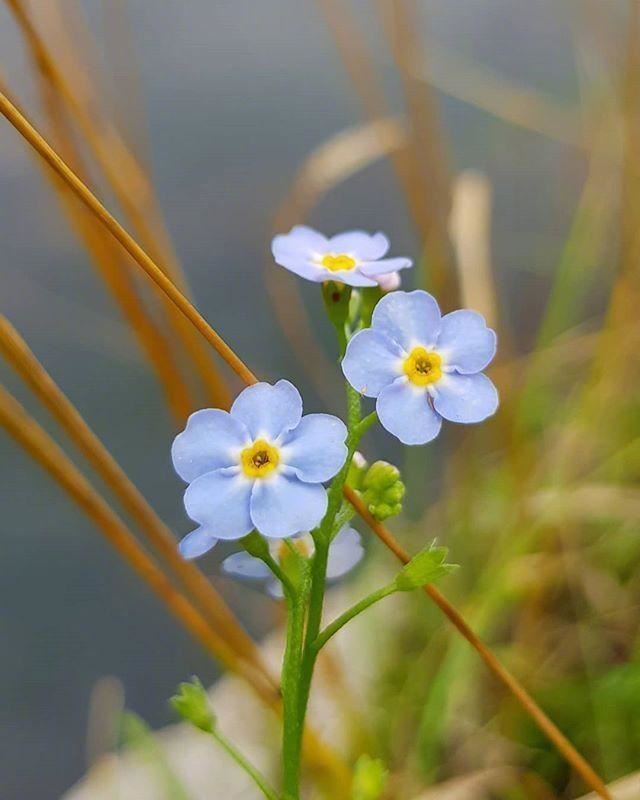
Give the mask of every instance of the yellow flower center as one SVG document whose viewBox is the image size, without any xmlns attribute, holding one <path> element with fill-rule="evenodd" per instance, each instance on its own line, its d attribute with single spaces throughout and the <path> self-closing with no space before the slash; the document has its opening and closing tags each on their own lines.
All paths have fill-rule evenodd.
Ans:
<svg viewBox="0 0 640 800">
<path fill-rule="evenodd" d="M 403 364 L 403 370 L 413 385 L 422 386 L 426 386 L 439 380 L 442 376 L 442 357 L 437 353 L 432 351 L 428 351 L 423 347 L 419 346 L 414 348 L 405 360 Z"/>
<path fill-rule="evenodd" d="M 332 272 L 346 270 L 351 270 L 355 268 L 356 262 L 353 258 L 345 254 L 327 254 L 322 258 L 321 265 L 325 268 Z"/>
<path fill-rule="evenodd" d="M 275 470 L 279 464 L 280 458 L 278 449 L 263 439 L 258 439 L 249 446 L 243 449 L 240 456 L 241 465 L 244 473 L 247 477 L 254 478 L 264 478 Z"/>
</svg>

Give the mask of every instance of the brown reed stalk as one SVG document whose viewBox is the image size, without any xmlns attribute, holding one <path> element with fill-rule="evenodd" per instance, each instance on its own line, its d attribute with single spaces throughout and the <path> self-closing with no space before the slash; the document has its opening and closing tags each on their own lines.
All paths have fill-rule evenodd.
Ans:
<svg viewBox="0 0 640 800">
<path fill-rule="evenodd" d="M 15 439 L 62 487 L 96 525 L 119 554 L 134 570 L 204 648 L 230 670 L 243 676 L 264 701 L 273 707 L 277 704 L 277 694 L 260 673 L 251 668 L 247 661 L 240 659 L 224 638 L 214 631 L 202 615 L 171 583 L 137 541 L 125 524 L 92 486 L 61 449 L 4 387 L 0 386 L 0 422 Z"/>
<path fill-rule="evenodd" d="M 447 230 L 450 207 L 450 181 L 446 166 L 448 158 L 436 109 L 436 101 L 428 84 L 421 82 L 417 76 L 426 60 L 420 34 L 420 17 L 416 0 L 379 0 L 380 14 L 403 87 L 408 114 L 410 138 L 409 150 L 412 167 L 416 174 L 425 207 L 425 245 L 428 262 L 428 284 L 442 298 L 445 305 L 453 305 L 457 290 L 456 280 Z"/>
<path fill-rule="evenodd" d="M 0 92 L 0 112 L 27 141 L 59 174 L 95 214 L 147 274 L 167 295 L 245 383 L 250 386 L 258 381 L 253 373 L 162 272 L 147 253 L 142 249 L 71 170 L 51 147 L 4 95 Z M 571 765 L 604 800 L 611 800 L 611 796 L 602 781 L 586 761 L 548 718 L 517 680 L 501 664 L 486 645 L 476 636 L 458 612 L 440 592 L 429 586 L 425 591 L 479 654 L 492 672 L 514 695 L 522 703 L 525 710 Z M 375 521 L 360 503 L 359 512 L 367 524 L 379 535 L 379 531 L 373 525 Z M 384 528 L 386 535 L 382 541 L 393 551 L 391 535 Z M 346 494 L 350 502 L 359 500 L 347 486 Z"/>
<path fill-rule="evenodd" d="M 227 344 L 209 325 L 193 305 L 147 253 L 117 221 L 88 188 L 13 104 L 5 94 L 0 91 L 0 111 L 75 193 L 80 200 L 92 211 L 104 226 L 132 257 L 151 279 L 192 324 L 239 377 L 247 384 L 257 383 L 257 378 Z"/>
<path fill-rule="evenodd" d="M 70 83 L 59 69 L 33 22 L 28 9 L 23 0 L 5 0 L 28 46 L 36 67 L 60 98 L 78 124 L 85 140 L 121 206 L 146 249 L 152 254 L 160 269 L 186 292 L 186 282 L 181 267 L 175 255 L 147 176 L 113 125 L 98 114 L 96 104 L 90 109 L 78 97 Z M 191 358 L 199 377 L 213 403 L 226 408 L 230 402 L 229 391 L 199 339 L 170 304 L 165 307 L 174 332 Z"/>
<path fill-rule="evenodd" d="M 277 684 L 261 661 L 259 652 L 254 642 L 246 633 L 222 598 L 193 562 L 187 561 L 180 556 L 174 537 L 140 492 L 36 357 L 18 332 L 4 315 L 0 315 L 0 352 L 48 410 L 138 525 L 152 546 L 158 553 L 211 626 L 227 639 L 238 656 L 245 659 L 277 690 Z"/>
<path fill-rule="evenodd" d="M 36 160 L 56 192 L 73 228 L 91 256 L 98 271 L 152 367 L 163 390 L 169 409 L 177 422 L 181 424 L 193 407 L 188 388 L 184 382 L 165 338 L 139 298 L 130 264 L 125 264 L 125 257 L 111 238 L 89 213 L 79 204 L 76 198 L 59 178 L 40 158 Z M 43 102 L 48 111 L 54 136 L 63 155 L 78 174 L 83 175 L 82 163 L 56 102 L 56 96 L 44 84 L 42 88 Z M 4 88 L 0 79 L 0 87 Z"/>
<path fill-rule="evenodd" d="M 586 760 L 575 748 L 518 681 L 474 632 L 461 615 L 449 602 L 435 586 L 428 584 L 423 587 L 424 592 L 440 609 L 459 632 L 477 652 L 493 674 L 512 694 L 522 707 L 589 787 L 606 800 L 613 800 L 605 784 Z M 406 564 L 411 560 L 410 554 L 405 551 L 386 526 L 374 518 L 358 494 L 349 487 L 345 487 L 344 492 L 345 497 L 375 534 L 398 559 L 401 563 Z"/>
</svg>

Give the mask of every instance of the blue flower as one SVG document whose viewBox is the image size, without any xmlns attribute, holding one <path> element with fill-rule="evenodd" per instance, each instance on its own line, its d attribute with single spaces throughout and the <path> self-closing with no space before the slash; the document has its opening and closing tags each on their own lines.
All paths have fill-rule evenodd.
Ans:
<svg viewBox="0 0 640 800">
<path fill-rule="evenodd" d="M 176 471 L 188 484 L 184 498 L 187 514 L 201 526 L 183 539 L 179 548 L 186 558 L 195 558 L 210 549 L 217 539 L 235 540 L 256 529 L 266 537 L 285 538 L 315 528 L 324 516 L 328 498 L 322 484 L 338 472 L 346 458 L 346 428 L 338 418 L 324 414 L 302 415 L 302 399 L 296 387 L 282 379 L 274 385 L 259 383 L 242 390 L 228 412 L 217 409 L 203 409 L 191 415 L 184 431 L 177 436 L 172 446 L 172 459 Z"/>
<path fill-rule="evenodd" d="M 496 336 L 479 313 L 468 310 L 458 310 L 442 316 L 436 300 L 428 293 L 418 290 L 411 292 L 393 292 L 382 298 L 374 310 L 371 328 L 359 332 L 349 342 L 342 365 L 347 380 L 360 393 L 377 399 L 376 408 L 381 424 L 405 444 L 424 444 L 438 436 L 443 419 L 460 423 L 477 423 L 492 415 L 498 407 L 498 395 L 495 386 L 481 371 L 491 362 L 496 350 Z"/>
<path fill-rule="evenodd" d="M 272 243 L 272 252 L 277 263 L 304 278 L 314 282 L 336 281 L 356 287 L 374 287 L 383 276 L 413 266 L 409 258 L 383 258 L 389 249 L 389 241 L 385 235 L 379 232 L 373 235 L 360 231 L 347 232 L 328 238 L 306 226 L 295 226 L 288 234 L 275 236 Z"/>
<path fill-rule="evenodd" d="M 364 551 L 360 536 L 355 530 L 348 526 L 344 526 L 332 541 L 330 547 L 327 568 L 327 580 L 334 581 L 344 576 L 356 566 L 363 557 Z M 283 593 L 281 585 L 263 561 L 243 551 L 232 554 L 223 561 L 222 568 L 228 574 L 240 578 L 266 582 L 266 589 L 272 596 L 281 597 Z M 291 540 L 291 545 L 307 558 L 311 557 L 314 551 L 314 540 L 308 533 Z M 288 552 L 288 543 L 273 539 L 270 543 L 270 554 L 281 566 Z"/>
</svg>

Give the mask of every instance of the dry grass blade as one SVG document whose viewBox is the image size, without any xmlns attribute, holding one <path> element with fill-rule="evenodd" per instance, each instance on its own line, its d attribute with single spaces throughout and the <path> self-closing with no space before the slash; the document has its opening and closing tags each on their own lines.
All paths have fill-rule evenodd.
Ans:
<svg viewBox="0 0 640 800">
<path fill-rule="evenodd" d="M 420 32 L 420 14 L 415 0 L 381 0 L 379 6 L 383 23 L 403 86 L 408 113 L 410 137 L 409 151 L 412 171 L 416 177 L 425 215 L 424 243 L 428 260 L 428 284 L 439 295 L 445 306 L 452 305 L 456 294 L 456 278 L 453 267 L 447 230 L 450 207 L 450 182 L 446 166 L 448 159 L 436 109 L 436 101 L 431 92 L 431 87 L 415 78 L 414 66 L 425 62 Z"/>
<path fill-rule="evenodd" d="M 73 228 L 91 256 L 98 271 L 152 367 L 164 392 L 169 409 L 178 423 L 182 422 L 193 407 L 193 402 L 163 333 L 148 312 L 138 294 L 131 268 L 122 252 L 90 214 L 79 203 L 59 177 L 39 158 L 38 163 L 58 196 Z M 56 96 L 43 84 L 43 100 L 59 147 L 65 158 L 79 175 L 83 175 L 82 164 L 72 136 L 59 109 Z"/>
<path fill-rule="evenodd" d="M 151 253 L 162 271 L 186 292 L 186 282 L 165 227 L 148 177 L 119 134 L 118 130 L 100 113 L 100 103 L 93 102 L 89 108 L 88 99 L 78 97 L 69 81 L 61 71 L 35 26 L 25 3 L 20 0 L 5 0 L 24 36 L 35 65 L 76 121 L 89 147 L 121 206 L 146 249 Z M 169 303 L 166 310 L 175 334 L 190 357 L 212 401 L 225 408 L 231 397 L 226 385 L 212 363 L 201 341 Z"/>
<path fill-rule="evenodd" d="M 0 423 L 11 435 L 64 489 L 101 531 L 109 543 L 161 600 L 186 629 L 208 652 L 232 671 L 244 677 L 261 698 L 271 706 L 277 706 L 277 695 L 260 674 L 251 669 L 246 661 L 240 659 L 225 639 L 213 631 L 203 616 L 172 584 L 141 546 L 124 523 L 69 459 L 54 441 L 4 388 L 0 386 Z"/>
<path fill-rule="evenodd" d="M 257 378 L 163 273 L 146 253 L 119 224 L 99 201 L 4 95 L 0 94 L 0 111 L 19 132 L 61 176 L 143 269 L 163 290 L 206 339 L 248 385 L 257 382 Z M 526 711 L 548 736 L 567 760 L 585 780 L 589 786 L 595 789 L 605 800 L 612 800 L 603 782 L 584 759 L 537 705 L 515 678 L 504 668 L 493 654 L 475 635 L 461 616 L 438 591 L 428 586 L 426 591 L 509 690 L 521 701 Z M 347 488 L 346 495 L 368 525 L 379 535 L 383 532 L 382 540 L 400 558 L 408 558 L 386 529 L 374 520 L 356 495 Z"/>
<path fill-rule="evenodd" d="M 537 704 L 515 677 L 507 670 L 491 651 L 473 631 L 464 619 L 435 586 L 425 585 L 424 591 L 476 651 L 491 671 L 513 695 L 533 720 L 585 782 L 590 787 L 606 800 L 613 800 L 606 786 L 590 765 L 578 752 L 564 735 Z M 362 518 L 381 541 L 391 550 L 401 563 L 407 564 L 411 557 L 394 538 L 390 531 L 370 514 L 365 504 L 353 490 L 346 486 L 345 496 Z"/>
<path fill-rule="evenodd" d="M 63 392 L 53 380 L 6 317 L 0 315 L 0 352 L 49 411 L 139 526 L 151 546 L 155 549 L 206 618 L 211 627 L 225 638 L 238 657 L 244 659 L 276 689 L 277 684 L 268 674 L 253 640 L 249 637 L 219 594 L 193 563 L 183 559 L 177 549 L 176 542 L 171 533 Z"/>
<path fill-rule="evenodd" d="M 148 254 L 117 221 L 91 191 L 12 103 L 6 95 L 0 92 L 0 111 L 75 193 L 80 200 L 91 210 L 109 232 L 125 249 L 151 279 L 191 323 L 242 380 L 248 384 L 257 383 L 257 378 L 227 344 L 211 327 L 193 305 L 182 293 Z"/>
<path fill-rule="evenodd" d="M 481 173 L 473 171 L 466 171 L 458 175 L 454 183 L 450 226 L 452 242 L 456 253 L 456 264 L 459 277 L 461 305 L 466 308 L 473 308 L 482 314 L 491 328 L 498 328 L 498 315 L 494 276 L 491 263 L 490 242 L 491 218 L 491 185 L 487 177 Z"/>
<path fill-rule="evenodd" d="M 360 99 L 365 116 L 370 122 L 389 117 L 390 113 L 382 88 L 382 82 L 377 73 L 373 59 L 362 34 L 362 29 L 349 11 L 346 3 L 341 3 L 336 0 L 318 0 L 346 71 Z M 409 212 L 422 242 L 432 243 L 431 251 L 438 248 L 430 198 L 430 188 L 424 186 L 420 170 L 416 168 L 414 154 L 407 141 L 407 146 L 393 150 L 390 154 L 390 159 L 399 184 L 404 194 Z M 446 237 L 446 218 L 441 227 Z"/>
</svg>

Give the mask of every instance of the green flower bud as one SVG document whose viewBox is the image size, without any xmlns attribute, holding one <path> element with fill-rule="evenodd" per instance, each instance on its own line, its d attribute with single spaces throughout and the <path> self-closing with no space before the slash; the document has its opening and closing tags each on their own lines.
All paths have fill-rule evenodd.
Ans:
<svg viewBox="0 0 640 800">
<path fill-rule="evenodd" d="M 390 517 L 398 515 L 402 510 L 402 502 L 405 492 L 405 487 L 402 481 L 400 471 L 393 465 L 383 461 L 378 461 L 371 465 L 362 480 L 361 489 L 363 499 L 368 509 L 373 516 L 382 521 Z"/>
<path fill-rule="evenodd" d="M 388 777 L 388 773 L 382 761 L 372 758 L 365 754 L 360 757 L 356 763 L 355 768 L 352 786 L 352 796 L 353 800 L 378 800 L 385 788 Z"/>
<path fill-rule="evenodd" d="M 458 565 L 446 563 L 448 549 L 444 547 L 436 547 L 434 542 L 415 556 L 402 570 L 395 579 L 395 586 L 398 591 L 408 591 L 431 583 L 457 569 Z"/>
<path fill-rule="evenodd" d="M 205 732 L 211 733 L 215 730 L 216 718 L 210 706 L 206 691 L 198 678 L 193 677 L 191 682 L 181 683 L 178 688 L 178 693 L 169 700 L 175 710 L 184 720 L 189 722 L 197 728 Z"/>
</svg>

